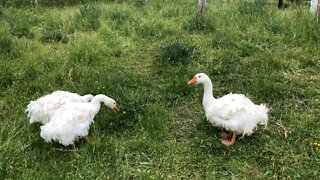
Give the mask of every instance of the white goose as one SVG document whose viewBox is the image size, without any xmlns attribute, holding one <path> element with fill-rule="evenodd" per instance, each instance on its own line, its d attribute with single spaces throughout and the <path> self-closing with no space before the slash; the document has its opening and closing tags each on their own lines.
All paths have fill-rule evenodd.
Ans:
<svg viewBox="0 0 320 180">
<path fill-rule="evenodd" d="M 210 79 L 206 74 L 202 73 L 197 73 L 188 83 L 189 85 L 194 84 L 203 84 L 204 87 L 203 104 L 204 109 L 207 120 L 215 126 L 224 128 L 228 131 L 232 131 L 232 136 L 231 140 L 226 140 L 227 136 L 225 133 L 221 133 L 221 135 L 224 139 L 220 142 L 225 145 L 231 145 L 235 143 L 236 135 L 239 134 L 247 135 L 251 135 L 258 124 L 265 125 L 267 128 L 268 118 L 268 109 L 264 104 L 256 105 L 249 99 L 242 94 L 229 94 L 224 96 L 217 99 L 213 97 L 212 88 L 212 83 Z"/>
<path fill-rule="evenodd" d="M 76 103 L 67 103 L 57 110 L 52 116 L 49 123 L 45 124 L 46 125 L 41 126 L 41 131 L 40 135 L 46 142 L 57 141 L 65 146 L 71 145 L 79 138 L 88 136 L 89 131 L 89 127 L 93 120 L 95 116 L 100 110 L 100 103 L 102 102 L 108 107 L 114 110 L 114 111 L 118 111 L 118 107 L 115 101 L 107 96 L 100 94 L 94 97 L 90 102 Z"/>
<path fill-rule="evenodd" d="M 26 112 L 28 113 L 28 118 L 30 118 L 30 123 L 33 123 L 38 122 L 42 124 L 44 124 L 48 123 L 51 115 L 59 108 L 63 105 L 69 102 L 86 102 L 90 101 L 93 97 L 93 95 L 89 94 L 82 96 L 79 95 L 75 93 L 72 93 L 68 91 L 64 91 L 58 90 L 48 95 L 41 97 L 34 101 L 30 101 L 30 102 L 27 106 Z"/>
</svg>

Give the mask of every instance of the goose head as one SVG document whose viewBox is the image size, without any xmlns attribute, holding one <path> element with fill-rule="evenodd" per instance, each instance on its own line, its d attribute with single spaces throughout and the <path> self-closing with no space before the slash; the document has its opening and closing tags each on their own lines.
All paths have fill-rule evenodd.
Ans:
<svg viewBox="0 0 320 180">
<path fill-rule="evenodd" d="M 115 100 L 111 98 L 104 102 L 105 105 L 111 109 L 113 109 L 116 113 L 119 109 L 118 106 Z"/>
<path fill-rule="evenodd" d="M 204 73 L 197 73 L 188 83 L 189 85 L 196 84 L 202 84 L 208 82 L 210 82 L 211 81 L 209 77 Z"/>
</svg>

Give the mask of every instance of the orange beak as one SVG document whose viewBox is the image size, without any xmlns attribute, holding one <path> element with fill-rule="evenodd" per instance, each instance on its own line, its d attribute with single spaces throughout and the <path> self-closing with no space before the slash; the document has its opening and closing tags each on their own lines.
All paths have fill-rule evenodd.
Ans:
<svg viewBox="0 0 320 180">
<path fill-rule="evenodd" d="M 115 104 L 112 109 L 115 111 L 113 112 L 117 112 L 119 109 L 117 105 L 118 104 Z"/>
<path fill-rule="evenodd" d="M 190 85 L 191 85 L 197 82 L 197 79 L 195 75 L 188 83 Z"/>
</svg>

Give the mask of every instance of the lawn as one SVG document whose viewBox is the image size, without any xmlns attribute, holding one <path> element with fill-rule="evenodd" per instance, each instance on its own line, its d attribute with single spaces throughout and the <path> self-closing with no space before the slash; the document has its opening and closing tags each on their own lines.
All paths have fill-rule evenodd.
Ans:
<svg viewBox="0 0 320 180">
<path fill-rule="evenodd" d="M 298 6 L 286 1 L 288 5 L 285 9 L 278 10 L 276 0 L 209 0 L 204 17 L 199 15 L 196 0 L 124 0 L 94 1 L 84 4 L 69 0 L 63 1 L 40 0 L 37 7 L 27 6 L 23 0 L 8 0 L 0 9 L 0 179 L 217 179 L 314 179 L 320 175 L 320 148 L 313 143 L 320 143 L 320 49 L 320 27 L 309 10 L 308 1 L 302 1 Z M 57 90 L 66 90 L 82 94 L 105 94 L 115 99 L 121 108 L 117 114 L 102 106 L 90 129 L 91 144 L 80 139 L 75 145 L 65 147 L 57 143 L 47 143 L 40 136 L 40 124 L 30 124 L 25 110 L 28 102 Z M 216 98 L 232 92 L 244 94 L 257 104 L 264 103 L 270 108 L 268 129 L 258 128 L 252 136 L 240 138 L 234 146 L 225 146 L 220 143 L 219 128 L 212 126 L 205 118 L 202 102 L 203 88 L 198 85 L 189 86 L 187 82 L 199 71 L 209 75 L 213 82 L 213 93 Z"/>
</svg>

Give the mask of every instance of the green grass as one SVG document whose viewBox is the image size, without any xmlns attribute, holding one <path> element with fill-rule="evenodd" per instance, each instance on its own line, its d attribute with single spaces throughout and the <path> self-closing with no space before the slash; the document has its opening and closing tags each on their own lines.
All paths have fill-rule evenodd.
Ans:
<svg viewBox="0 0 320 180">
<path fill-rule="evenodd" d="M 313 179 L 319 176 L 320 149 L 311 144 L 320 141 L 320 73 L 320 58 L 319 54 L 320 38 L 320 28 L 315 22 L 314 16 L 309 13 L 307 3 L 303 3 L 299 6 L 292 5 L 282 10 L 277 9 L 277 1 L 248 0 L 244 1 L 209 1 L 205 17 L 198 16 L 196 1 L 190 0 L 167 1 L 115 0 L 83 4 L 66 1 L 49 4 L 45 1 L 37 7 L 26 7 L 18 8 L 11 6 L 0 7 L 0 179 L 109 179 L 184 179 L 222 178 L 227 179 Z M 122 110 L 116 114 L 103 106 L 90 129 L 91 145 L 80 140 L 73 146 L 65 147 L 56 143 L 46 143 L 40 136 L 39 124 L 29 124 L 25 109 L 29 101 L 59 89 L 67 90 L 82 94 L 88 93 L 97 94 L 102 93 L 114 98 Z M 258 129 L 252 136 L 241 139 L 233 146 L 227 147 L 222 145 L 218 136 L 219 129 L 206 122 L 201 102 L 202 86 L 187 86 L 188 81 L 196 72 L 206 72 L 214 83 L 214 96 L 219 97 L 231 92 L 244 94 L 257 103 L 266 103 L 270 108 L 268 130 Z M 287 132 L 286 138 L 283 126 Z"/>
</svg>

